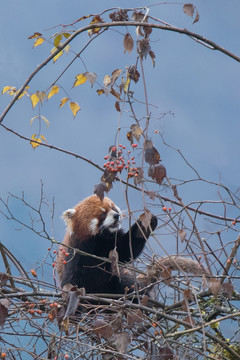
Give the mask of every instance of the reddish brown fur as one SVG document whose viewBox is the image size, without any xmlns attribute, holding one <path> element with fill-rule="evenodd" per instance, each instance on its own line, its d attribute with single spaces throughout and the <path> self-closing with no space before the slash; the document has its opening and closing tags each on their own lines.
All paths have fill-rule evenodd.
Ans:
<svg viewBox="0 0 240 360">
<path fill-rule="evenodd" d="M 94 218 L 98 219 L 102 213 L 104 208 L 107 212 L 115 205 L 112 200 L 105 196 L 102 202 L 97 195 L 93 195 L 88 197 L 75 206 L 76 213 L 69 218 L 68 226 L 72 232 L 77 236 L 71 238 L 69 229 L 67 228 L 65 236 L 63 242 L 63 244 L 65 251 L 68 252 L 68 248 L 64 246 L 65 245 L 75 247 L 76 245 L 74 238 L 78 240 L 78 241 L 82 241 L 88 238 L 93 235 L 90 230 L 89 226 L 91 222 Z M 61 281 L 64 268 L 63 260 L 67 260 L 67 259 L 62 251 L 60 251 L 57 260 L 57 271 Z"/>
</svg>

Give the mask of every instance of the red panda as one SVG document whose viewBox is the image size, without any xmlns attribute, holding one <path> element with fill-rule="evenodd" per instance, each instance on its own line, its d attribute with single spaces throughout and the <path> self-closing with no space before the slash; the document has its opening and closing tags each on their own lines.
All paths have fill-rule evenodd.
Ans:
<svg viewBox="0 0 240 360">
<path fill-rule="evenodd" d="M 60 250 L 57 263 L 57 270 L 62 287 L 69 283 L 80 288 L 84 287 L 87 293 L 99 293 L 124 294 L 126 288 L 131 289 L 134 283 L 134 278 L 118 276 L 111 268 L 111 263 L 98 258 L 109 258 L 109 254 L 111 250 L 116 249 L 118 254 L 118 259 L 120 263 L 127 263 L 139 256 L 144 248 L 147 239 L 157 226 L 157 219 L 153 214 L 151 218 L 150 226 L 146 229 L 139 219 L 128 232 L 124 232 L 121 228 L 122 213 L 118 207 L 107 196 L 102 200 L 96 195 L 92 195 L 81 202 L 72 209 L 66 210 L 62 216 L 67 226 L 66 234 L 63 241 L 63 245 L 66 245 L 66 252 L 71 253 L 66 257 Z M 73 249 L 81 250 L 80 253 Z"/>
</svg>

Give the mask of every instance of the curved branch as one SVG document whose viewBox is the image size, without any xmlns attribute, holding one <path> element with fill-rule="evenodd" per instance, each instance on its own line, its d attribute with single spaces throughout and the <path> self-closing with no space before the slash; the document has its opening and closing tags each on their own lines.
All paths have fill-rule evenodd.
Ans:
<svg viewBox="0 0 240 360">
<path fill-rule="evenodd" d="M 57 50 L 51 54 L 32 72 L 13 99 L 8 105 L 5 109 L 0 117 L 0 123 L 2 122 L 7 114 L 19 97 L 23 92 L 26 87 L 38 72 L 46 65 L 61 51 L 76 37 L 82 33 L 92 29 L 107 28 L 121 26 L 131 26 L 136 27 L 141 26 L 148 27 L 161 30 L 175 32 L 185 35 L 197 40 L 202 44 L 210 46 L 213 50 L 217 50 L 221 52 L 239 62 L 240 62 L 240 57 L 225 49 L 214 42 L 196 33 L 194 33 L 188 30 L 168 25 L 163 25 L 151 23 L 144 22 L 128 21 L 120 21 L 116 22 L 110 22 L 104 23 L 90 24 L 75 31 L 63 44 L 58 46 Z"/>
</svg>

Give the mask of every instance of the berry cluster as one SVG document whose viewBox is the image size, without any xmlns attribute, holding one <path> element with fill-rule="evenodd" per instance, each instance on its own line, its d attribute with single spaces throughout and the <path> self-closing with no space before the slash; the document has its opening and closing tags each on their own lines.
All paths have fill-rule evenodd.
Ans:
<svg viewBox="0 0 240 360">
<path fill-rule="evenodd" d="M 124 169 L 128 171 L 128 175 L 129 179 L 131 177 L 138 176 L 138 170 L 135 166 L 136 162 L 135 161 L 135 157 L 130 155 L 131 154 L 131 150 L 127 150 L 127 154 L 128 155 L 124 157 L 123 152 L 126 148 L 126 147 L 120 144 L 118 147 L 118 152 L 116 146 L 111 147 L 110 150 L 110 155 L 106 155 L 103 159 L 108 161 L 102 165 L 104 166 L 103 167 L 112 173 L 121 173 L 123 169 Z M 138 144 L 132 144 L 132 149 L 137 148 Z M 128 159 L 129 160 L 124 159 L 127 157 Z"/>
</svg>

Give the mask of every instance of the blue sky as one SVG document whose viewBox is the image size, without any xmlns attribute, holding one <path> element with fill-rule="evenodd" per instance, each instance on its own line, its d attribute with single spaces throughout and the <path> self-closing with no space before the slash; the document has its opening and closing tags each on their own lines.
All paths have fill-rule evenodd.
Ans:
<svg viewBox="0 0 240 360">
<path fill-rule="evenodd" d="M 156 55 L 156 65 L 154 69 L 149 57 L 144 62 L 149 102 L 155 106 L 149 107 L 152 115 L 149 132 L 155 145 L 159 151 L 169 177 L 177 179 L 194 179 L 195 175 L 176 152 L 163 145 L 160 136 L 154 133 L 155 128 L 162 132 L 166 142 L 182 152 L 191 165 L 197 169 L 203 178 L 216 182 L 220 181 L 235 191 L 240 184 L 239 152 L 240 64 L 218 51 L 212 51 L 183 35 L 153 30 L 151 37 L 151 46 Z M 20 197 L 23 191 L 28 202 L 38 208 L 42 180 L 45 193 L 50 203 L 53 196 L 55 201 L 54 226 L 54 236 L 60 242 L 64 233 L 64 225 L 60 219 L 61 213 L 92 193 L 94 185 L 99 182 L 101 172 L 88 164 L 62 153 L 44 148 L 32 149 L 29 143 L 0 128 L 1 184 L 0 196 L 5 200 L 9 192 Z M 40 32 L 49 37 L 62 27 L 52 28 L 60 24 L 68 24 L 85 15 L 99 12 L 114 5 L 109 1 L 43 1 L 39 4 L 28 0 L 10 0 L 1 2 L 0 36 L 1 40 L 0 71 L 0 88 L 9 85 L 20 87 L 29 75 L 49 54 L 51 46 L 45 44 L 33 49 L 33 41 L 27 38 L 35 32 Z M 71 90 L 76 74 L 86 71 L 80 59 L 64 75 L 59 84 L 68 90 L 74 100 L 78 102 L 82 109 L 74 120 L 67 105 L 58 111 L 59 103 L 64 94 L 41 107 L 41 114 L 47 117 L 50 122 L 49 128 L 42 124 L 42 132 L 48 143 L 85 156 L 102 166 L 110 144 L 114 143 L 120 115 L 115 110 L 113 96 L 96 95 L 97 85 L 91 89 L 89 82 Z M 192 19 L 183 14 L 181 3 L 150 7 L 150 15 L 177 26 L 185 28 L 202 35 L 240 56 L 239 36 L 240 30 L 239 18 L 240 6 L 239 1 L 212 0 L 211 2 L 195 1 L 201 20 L 192 26 Z M 135 48 L 130 55 L 123 53 L 123 36 L 127 30 L 122 28 L 118 31 L 109 31 L 90 45 L 82 57 L 89 71 L 97 73 L 99 83 L 114 70 L 135 63 L 136 53 Z M 16 231 L 17 224 L 0 216 L 0 240 L 10 248 L 29 269 L 40 263 L 47 251 L 49 243 L 26 230 Z M 5 125 L 29 137 L 38 130 L 37 122 L 30 126 L 30 119 L 38 114 L 37 109 L 33 110 L 29 99 L 24 97 L 11 110 L 4 120 Z M 73 57 L 70 53 L 53 64 L 49 63 L 30 83 L 31 92 L 46 90 Z M 181 188 L 181 194 L 185 202 L 202 199 L 219 199 L 216 187 L 191 183 Z M 124 190 L 117 182 L 109 195 L 121 208 L 126 209 Z M 12 200 L 11 208 L 18 218 L 28 219 L 28 214 L 22 203 Z M 127 145 L 125 135 L 132 121 L 127 111 L 121 119 L 121 141 Z M 134 210 L 143 208 L 142 197 L 134 192 L 130 192 L 130 202 Z M 84 33 L 71 44 L 71 49 L 78 52 L 89 37 Z M 113 4 L 123 7 L 133 7 L 147 5 L 144 1 L 122 1 Z M 144 102 L 144 95 L 141 81 L 133 87 L 137 98 Z M 0 97 L 0 113 L 7 105 L 11 98 L 6 94 Z M 52 230 L 49 212 L 46 206 L 43 210 L 50 234 Z M 136 104 L 136 112 L 139 117 L 145 116 L 145 105 Z M 171 112 L 175 115 L 168 114 L 161 119 L 161 114 Z M 89 23 L 88 19 L 83 23 L 79 23 L 76 27 Z M 131 35 L 135 36 L 134 30 L 130 28 Z"/>
</svg>

